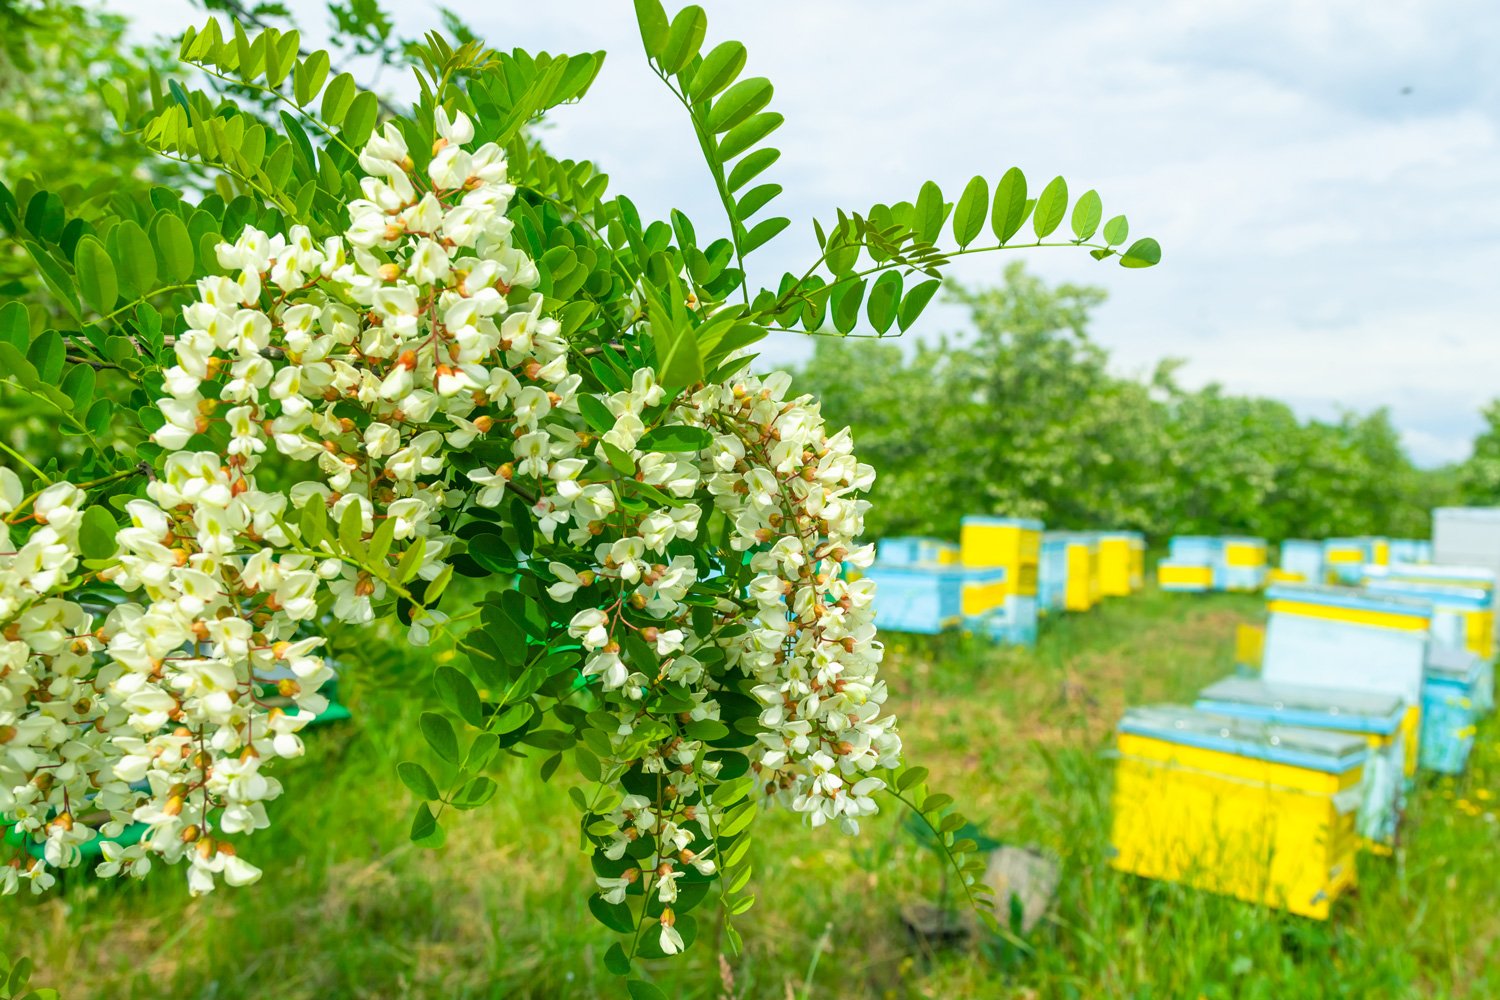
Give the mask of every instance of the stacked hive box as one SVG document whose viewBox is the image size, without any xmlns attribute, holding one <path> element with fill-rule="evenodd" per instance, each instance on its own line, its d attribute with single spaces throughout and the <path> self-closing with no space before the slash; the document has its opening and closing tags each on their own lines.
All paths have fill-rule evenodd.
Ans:
<svg viewBox="0 0 1500 1000">
<path fill-rule="evenodd" d="M 1099 578 L 1099 592 L 1101 597 L 1126 596 L 1138 591 L 1143 587 L 1145 538 L 1138 532 L 1100 532 L 1095 535 L 1098 546 Z"/>
<path fill-rule="evenodd" d="M 1323 558 L 1328 577 L 1334 582 L 1349 585 L 1359 584 L 1366 565 L 1386 566 L 1390 561 L 1389 543 L 1386 539 L 1375 537 L 1357 537 L 1353 538 L 1331 538 L 1323 541 Z"/>
<path fill-rule="evenodd" d="M 1361 799 L 1363 769 L 1368 753 L 1365 739 L 1341 733 L 1263 724 L 1178 706 L 1155 706 L 1128 711 L 1119 725 L 1112 839 L 1114 868 L 1134 874 L 1179 882 L 1325 920 L 1337 896 L 1355 883 L 1356 813 Z"/>
<path fill-rule="evenodd" d="M 1267 574 L 1267 543 L 1262 539 L 1243 536 L 1175 536 L 1170 540 L 1168 558 L 1158 563 L 1158 583 L 1162 590 L 1198 592 L 1210 590 L 1255 591 L 1265 586 Z"/>
<path fill-rule="evenodd" d="M 1433 517 L 1432 562 L 1443 565 L 1484 567 L 1496 574 L 1500 574 L 1500 508 L 1449 507 L 1434 509 Z"/>
<path fill-rule="evenodd" d="M 1370 593 L 1353 588 L 1280 585 L 1269 589 L 1268 620 L 1263 676 L 1269 682 L 1306 685 L 1393 694 L 1401 698 L 1407 709 L 1402 732 L 1407 749 L 1407 775 L 1415 772 L 1423 676 L 1428 651 L 1432 606 L 1424 601 Z"/>
<path fill-rule="evenodd" d="M 1235 664 L 1237 671 L 1246 676 L 1258 673 L 1264 657 L 1265 631 L 1263 627 L 1241 623 L 1237 625 L 1235 647 Z"/>
<path fill-rule="evenodd" d="M 1402 563 L 1419 564 L 1432 562 L 1432 545 L 1430 541 L 1414 539 L 1390 539 L 1388 544 L 1391 563 Z"/>
<path fill-rule="evenodd" d="M 1317 584 L 1326 582 L 1323 558 L 1323 544 L 1318 541 L 1299 539 L 1289 539 L 1281 542 L 1279 567 L 1281 578 L 1278 582 L 1295 582 Z"/>
<path fill-rule="evenodd" d="M 877 561 L 886 566 L 910 566 L 923 567 L 956 566 L 960 564 L 961 555 L 959 546 L 936 539 L 916 536 L 882 538 L 877 545 Z"/>
<path fill-rule="evenodd" d="M 1388 854 L 1393 851 L 1404 797 L 1404 773 L 1407 754 L 1402 731 L 1406 707 L 1396 695 L 1273 683 L 1242 678 L 1229 678 L 1203 689 L 1196 704 L 1197 709 L 1258 722 L 1340 732 L 1359 736 L 1367 741 L 1369 753 L 1363 772 L 1361 802 L 1357 827 L 1363 842 L 1377 853 Z"/>
<path fill-rule="evenodd" d="M 1042 538 L 1041 579 L 1042 605 L 1045 609 L 1077 612 L 1090 610 L 1097 604 L 1100 595 L 1099 546 L 1096 536 L 1081 532 L 1046 532 Z"/>
<path fill-rule="evenodd" d="M 1372 567 L 1365 578 L 1365 588 L 1374 593 L 1385 593 L 1429 601 L 1434 607 L 1432 637 L 1435 644 L 1446 647 L 1466 649 L 1487 661 L 1494 656 L 1495 625 L 1494 592 L 1477 587 L 1419 582 L 1399 576 L 1391 576 L 1379 568 Z"/>
<path fill-rule="evenodd" d="M 1423 768 L 1446 774 L 1458 774 L 1464 771 L 1474 742 L 1485 666 L 1479 658 L 1464 650 L 1442 649 L 1433 652 L 1429 657 L 1423 685 L 1420 763 Z"/>
<path fill-rule="evenodd" d="M 966 516 L 961 520 L 960 552 L 964 568 L 975 571 L 1003 569 L 1005 577 L 992 606 L 985 611 L 991 617 L 991 633 L 1001 641 L 1028 645 L 1035 642 L 1038 608 L 1039 565 L 1043 524 L 1037 519 L 981 516 Z"/>
<path fill-rule="evenodd" d="M 1204 592 L 1214 589 L 1216 584 L 1215 571 L 1222 558 L 1222 540 L 1206 536 L 1176 536 L 1170 539 L 1167 558 L 1159 562 L 1157 567 L 1158 585 L 1162 590 L 1181 592 Z"/>
</svg>

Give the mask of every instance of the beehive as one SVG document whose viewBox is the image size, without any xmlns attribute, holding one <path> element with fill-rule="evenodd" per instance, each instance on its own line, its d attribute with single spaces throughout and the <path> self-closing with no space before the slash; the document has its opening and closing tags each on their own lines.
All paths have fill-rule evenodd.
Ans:
<svg viewBox="0 0 1500 1000">
<path fill-rule="evenodd" d="M 1318 541 L 1299 539 L 1289 539 L 1281 542 L 1279 568 L 1284 573 L 1291 574 L 1294 578 L 1281 582 L 1300 582 L 1314 584 L 1326 583 L 1323 556 L 1323 544 Z"/>
<path fill-rule="evenodd" d="M 964 516 L 961 521 L 960 547 L 962 565 L 971 568 L 1005 568 L 1008 573 L 1007 592 L 1028 597 L 1036 597 L 1038 585 L 1038 570 L 1043 524 L 1037 519 L 981 516 Z"/>
<path fill-rule="evenodd" d="M 1101 597 L 1126 596 L 1141 589 L 1144 563 L 1144 538 L 1137 532 L 1101 532 L 1096 534 L 1099 566 L 1099 591 Z"/>
<path fill-rule="evenodd" d="M 1493 593 L 1476 587 L 1430 583 L 1421 583 L 1384 576 L 1381 568 L 1370 567 L 1363 583 L 1370 592 L 1404 596 L 1428 601 L 1433 605 L 1432 638 L 1436 645 L 1467 650 L 1488 660 L 1494 656 L 1495 612 L 1493 606 Z"/>
<path fill-rule="evenodd" d="M 960 565 L 960 548 L 952 543 L 933 538 L 916 536 L 897 536 L 881 539 L 877 544 L 877 561 L 890 566 L 935 567 Z"/>
<path fill-rule="evenodd" d="M 1406 776 L 1415 774 L 1421 714 L 1422 675 L 1428 651 L 1432 609 L 1428 602 L 1342 587 L 1298 585 L 1279 585 L 1268 590 L 1267 642 L 1262 672 L 1265 681 L 1388 693 L 1400 696 L 1407 707 L 1402 734 L 1407 748 Z"/>
<path fill-rule="evenodd" d="M 1087 611 L 1097 604 L 1099 597 L 1099 564 L 1097 540 L 1087 532 L 1047 532 L 1042 536 L 1040 572 L 1039 600 L 1042 610 Z"/>
<path fill-rule="evenodd" d="M 964 571 L 959 568 L 935 568 L 899 565 L 886 565 L 876 561 L 864 575 L 876 584 L 875 608 L 877 626 L 882 629 L 920 634 L 933 634 L 961 625 L 964 617 Z"/>
<path fill-rule="evenodd" d="M 1422 702 L 1423 719 L 1420 748 L 1420 765 L 1424 769 L 1446 774 L 1460 774 L 1465 770 L 1475 737 L 1477 716 L 1476 695 L 1482 676 L 1482 665 L 1480 659 L 1462 651 L 1445 650 L 1434 654 L 1429 661 L 1423 685 Z"/>
<path fill-rule="evenodd" d="M 1180 883 L 1276 907 L 1317 919 L 1326 919 L 1335 900 L 1356 881 L 1356 815 L 1362 792 L 1363 766 L 1368 754 L 1365 740 L 1348 734 L 1256 723 L 1179 706 L 1154 706 L 1129 710 L 1118 726 L 1112 834 L 1113 866 L 1125 872 Z"/>
<path fill-rule="evenodd" d="M 1235 665 L 1237 670 L 1246 675 L 1259 672 L 1264 657 L 1265 629 L 1261 626 L 1239 623 L 1236 629 L 1235 654 Z"/>
<path fill-rule="evenodd" d="M 1331 538 L 1323 541 L 1323 559 L 1327 581 L 1350 585 L 1357 584 L 1362 576 L 1364 565 L 1373 561 L 1370 540 L 1365 538 Z"/>
<path fill-rule="evenodd" d="M 1068 541 L 1065 533 L 1049 532 L 1043 535 L 1040 548 L 1038 602 L 1040 611 L 1044 614 L 1063 610 L 1065 588 L 1067 576 Z"/>
<path fill-rule="evenodd" d="M 1430 541 L 1414 539 L 1389 539 L 1390 561 L 1394 563 L 1420 564 L 1432 562 L 1432 546 Z"/>
<path fill-rule="evenodd" d="M 1485 567 L 1493 574 L 1500 574 L 1500 507 L 1443 507 L 1433 510 L 1432 561 L 1436 564 Z"/>
<path fill-rule="evenodd" d="M 1221 560 L 1216 569 L 1215 587 L 1223 590 L 1248 592 L 1260 590 L 1266 583 L 1267 547 L 1265 540 L 1246 536 L 1231 536 L 1223 539 Z"/>
<path fill-rule="evenodd" d="M 1406 712 L 1402 700 L 1394 695 L 1268 682 L 1236 677 L 1223 680 L 1203 689 L 1195 706 L 1201 710 L 1259 722 L 1354 734 L 1366 740 L 1369 752 L 1362 775 L 1362 795 L 1357 826 L 1362 842 L 1376 853 L 1389 854 L 1394 848 L 1404 796 L 1405 747 L 1402 726 Z"/>
<path fill-rule="evenodd" d="M 1157 579 L 1159 588 L 1164 591 L 1185 592 L 1206 592 L 1213 588 L 1214 573 L 1212 566 L 1172 560 L 1161 560 L 1157 566 Z"/>
</svg>

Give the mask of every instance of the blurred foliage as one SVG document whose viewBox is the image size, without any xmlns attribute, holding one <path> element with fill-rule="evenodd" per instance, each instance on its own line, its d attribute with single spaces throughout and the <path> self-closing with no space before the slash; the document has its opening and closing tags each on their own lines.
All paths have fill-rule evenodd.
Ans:
<svg viewBox="0 0 1500 1000">
<path fill-rule="evenodd" d="M 1426 537 L 1431 506 L 1459 499 L 1453 470 L 1419 470 L 1405 453 L 1386 410 L 1346 415 L 1335 421 L 1302 420 L 1283 402 L 1228 394 L 1218 385 L 1188 391 L 1174 378 L 1179 362 L 1164 361 L 1146 381 L 1111 374 L 1108 352 L 1089 336 L 1089 318 L 1106 297 L 1100 288 L 1068 284 L 1053 286 L 1013 264 L 998 287 L 959 289 L 952 296 L 970 310 L 971 331 L 912 346 L 821 339 L 801 376 L 833 422 L 852 426 L 863 456 L 880 470 L 868 523 L 872 535 L 915 533 L 955 536 L 961 515 L 972 513 L 1041 517 L 1050 528 L 1131 528 L 1159 538 L 1178 533 L 1248 533 L 1273 539 L 1351 534 Z M 1488 447 L 1493 495 L 1500 498 L 1500 411 L 1493 407 Z"/>
</svg>

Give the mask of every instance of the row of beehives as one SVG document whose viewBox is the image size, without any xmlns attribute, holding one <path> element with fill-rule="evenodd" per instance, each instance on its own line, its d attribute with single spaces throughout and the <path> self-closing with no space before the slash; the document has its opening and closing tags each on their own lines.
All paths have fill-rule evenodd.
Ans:
<svg viewBox="0 0 1500 1000">
<path fill-rule="evenodd" d="M 1270 583 L 1324 583 L 1357 584 L 1368 565 L 1385 566 L 1395 563 L 1426 563 L 1432 560 L 1432 544 L 1424 540 L 1371 537 L 1332 538 L 1321 540 L 1291 539 L 1281 542 L 1279 567 L 1269 566 L 1269 548 L 1265 539 L 1243 536 L 1174 536 L 1170 541 L 1167 557 L 1157 564 L 1157 580 L 1162 590 L 1182 592 L 1258 591 Z"/>
<path fill-rule="evenodd" d="M 1145 563 L 1145 538 L 1136 532 L 1050 532 L 1036 519 L 971 516 L 962 518 L 959 544 L 918 537 L 890 537 L 878 543 L 876 562 L 865 574 L 877 582 L 877 620 L 882 630 L 928 634 L 961 627 L 1005 643 L 1028 645 L 1035 643 L 1038 617 L 1047 613 L 1090 610 L 1106 597 L 1129 595 L 1143 587 Z"/>
<path fill-rule="evenodd" d="M 1260 676 L 1231 677 L 1204 690 L 1194 706 L 1161 705 L 1129 710 L 1119 724 L 1113 835 L 1114 865 L 1123 871 L 1197 886 L 1323 920 L 1338 897 L 1357 882 L 1356 850 L 1390 855 L 1398 842 L 1404 799 L 1419 768 L 1452 775 L 1465 769 L 1479 718 L 1494 708 L 1493 657 L 1496 573 L 1485 568 L 1394 563 L 1362 566 L 1359 587 L 1275 583 L 1268 591 L 1268 621 L 1263 635 L 1242 630 L 1236 656 L 1246 674 L 1259 659 Z"/>
</svg>

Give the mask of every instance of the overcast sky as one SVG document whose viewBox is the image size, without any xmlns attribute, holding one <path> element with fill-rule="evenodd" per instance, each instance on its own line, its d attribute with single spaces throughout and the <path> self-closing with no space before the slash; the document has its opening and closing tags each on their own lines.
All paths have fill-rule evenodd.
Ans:
<svg viewBox="0 0 1500 1000">
<path fill-rule="evenodd" d="M 1066 250 L 1033 251 L 1027 264 L 1048 278 L 1091 281 L 1110 291 L 1093 329 L 1124 373 L 1146 373 L 1164 356 L 1185 357 L 1184 381 L 1281 398 L 1308 416 L 1388 405 L 1418 462 L 1462 459 L 1479 422 L 1477 409 L 1500 390 L 1500 5 L 1493 1 L 1313 0 L 1147 3 L 834 0 L 708 0 L 709 42 L 738 37 L 750 47 L 749 73 L 770 77 L 786 124 L 776 135 L 784 155 L 770 177 L 787 188 L 778 205 L 794 227 L 762 252 L 752 272 L 766 282 L 805 259 L 812 242 L 808 217 L 914 197 L 922 180 L 936 179 L 952 197 L 974 172 L 993 179 L 1015 163 L 1037 184 L 1061 172 L 1075 193 L 1097 187 L 1108 213 L 1127 212 L 1135 235 L 1154 235 L 1165 249 L 1162 266 L 1133 272 Z M 594 158 L 652 218 L 678 206 L 708 231 L 720 212 L 679 107 L 644 66 L 629 0 L 556 0 L 552 3 L 448 1 L 491 45 L 560 51 L 606 49 L 611 55 L 586 102 L 557 112 L 546 142 L 557 155 Z M 172 33 L 201 16 L 184 0 L 114 0 L 146 33 Z M 966 282 L 990 281 L 1010 255 L 983 255 L 954 267 Z M 413 4 L 395 9 L 401 31 L 414 36 L 436 25 L 427 7 Z M 961 328 L 963 316 L 951 308 L 929 312 L 916 336 Z M 320 5 L 294 1 L 308 29 L 321 28 Z M 801 340 L 771 349 L 788 360 L 807 348 Z"/>
</svg>

